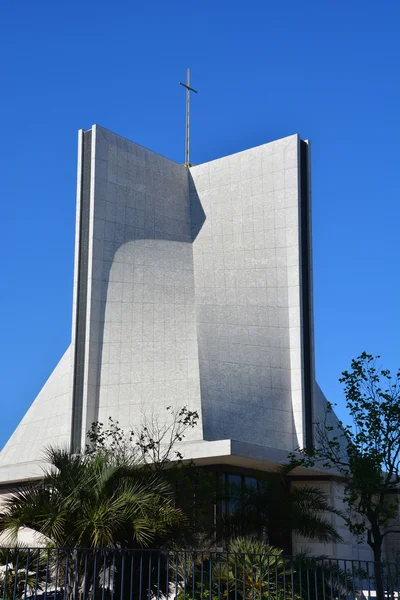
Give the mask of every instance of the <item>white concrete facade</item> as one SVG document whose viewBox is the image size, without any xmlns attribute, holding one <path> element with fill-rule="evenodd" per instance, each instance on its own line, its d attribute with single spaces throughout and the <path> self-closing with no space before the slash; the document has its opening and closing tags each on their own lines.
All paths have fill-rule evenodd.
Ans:
<svg viewBox="0 0 400 600">
<path fill-rule="evenodd" d="M 305 445 L 304 416 L 306 408 L 304 384 L 300 211 L 301 195 L 300 138 L 295 135 L 290 137 L 192 168 L 190 175 L 192 206 L 198 202 L 207 217 L 202 224 L 192 223 L 199 232 L 193 242 L 198 340 L 202 406 L 205 439 L 229 438 L 284 450 Z"/>
<path fill-rule="evenodd" d="M 184 456 L 204 465 L 224 465 L 256 470 L 270 470 L 286 460 L 289 452 L 312 441 L 313 418 L 322 416 L 326 400 L 315 382 L 312 291 L 310 145 L 295 135 L 188 169 L 96 125 L 88 131 L 79 131 L 72 343 L 0 455 L 0 483 L 6 485 L 40 476 L 46 446 L 57 445 L 76 451 L 85 445 L 87 431 L 94 421 L 118 420 L 123 428 L 139 426 L 144 416 L 165 418 L 167 405 L 199 411 L 199 426 L 191 431 L 181 448 Z M 343 531 L 347 544 L 328 548 L 294 539 L 294 551 L 308 545 L 316 553 L 356 557 L 352 539 Z M 323 483 L 332 502 L 340 505 L 340 495 L 332 482 Z"/>
<path fill-rule="evenodd" d="M 70 443 L 71 427 L 72 397 L 70 385 L 71 353 L 69 347 L 7 443 L 0 455 L 0 482 L 18 481 L 41 475 L 40 463 L 44 460 L 44 449 L 51 445 L 63 447 L 68 447 Z"/>
<path fill-rule="evenodd" d="M 0 480 L 11 480 L 10 470 L 29 478 L 43 458 L 43 448 L 50 443 L 71 443 L 75 450 L 84 445 L 90 423 L 113 416 L 124 428 L 139 424 L 145 413 L 165 414 L 165 406 L 188 407 L 199 412 L 200 424 L 188 441 L 204 442 L 230 440 L 285 452 L 306 444 L 306 417 L 312 413 L 314 381 L 312 326 L 309 159 L 308 145 L 295 135 L 189 169 L 95 125 L 88 131 L 79 133 L 77 193 L 77 212 L 72 337 L 71 347 L 62 360 L 63 377 L 57 368 L 0 455 Z M 63 425 L 37 429 L 34 423 L 62 410 Z M 26 423 L 33 423 L 29 435 L 38 437 L 28 450 L 21 441 L 26 439 Z"/>
</svg>

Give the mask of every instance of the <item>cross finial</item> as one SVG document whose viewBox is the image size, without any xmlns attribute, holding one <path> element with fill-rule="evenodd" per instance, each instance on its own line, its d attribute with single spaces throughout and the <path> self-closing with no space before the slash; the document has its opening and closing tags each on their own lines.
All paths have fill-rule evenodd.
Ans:
<svg viewBox="0 0 400 600">
<path fill-rule="evenodd" d="M 182 86 L 186 88 L 186 127 L 185 150 L 185 161 L 184 166 L 188 167 L 192 166 L 190 162 L 190 92 L 198 93 L 196 90 L 190 87 L 190 70 L 188 67 L 187 72 L 187 78 L 186 83 L 179 82 Z"/>
</svg>

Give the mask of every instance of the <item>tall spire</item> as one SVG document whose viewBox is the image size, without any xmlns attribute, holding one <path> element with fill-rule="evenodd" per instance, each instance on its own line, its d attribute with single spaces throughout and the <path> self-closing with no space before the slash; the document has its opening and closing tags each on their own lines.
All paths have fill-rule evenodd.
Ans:
<svg viewBox="0 0 400 600">
<path fill-rule="evenodd" d="M 198 93 L 196 90 L 190 87 L 190 70 L 188 67 L 187 72 L 187 76 L 186 83 L 179 82 L 182 86 L 186 88 L 186 127 L 185 150 L 185 159 L 184 166 L 188 167 L 192 166 L 190 162 L 190 92 Z"/>
</svg>

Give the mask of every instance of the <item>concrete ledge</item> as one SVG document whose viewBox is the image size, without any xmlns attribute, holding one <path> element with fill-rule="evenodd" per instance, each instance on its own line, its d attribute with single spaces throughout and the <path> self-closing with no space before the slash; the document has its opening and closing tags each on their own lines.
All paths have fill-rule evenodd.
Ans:
<svg viewBox="0 0 400 600">
<path fill-rule="evenodd" d="M 44 462 L 34 461 L 26 462 L 10 465 L 6 465 L 0 466 L 0 486 L 7 486 L 7 484 L 20 483 L 28 482 L 33 479 L 38 479 L 42 477 L 43 473 Z"/>
<path fill-rule="evenodd" d="M 208 441 L 204 440 L 184 442 L 177 445 L 177 449 L 181 452 L 185 461 L 191 461 L 200 466 L 205 466 L 221 464 L 266 472 L 275 471 L 282 465 L 288 463 L 288 451 L 239 441 L 231 439 Z M 0 485 L 6 486 L 17 482 L 21 483 L 42 477 L 45 462 L 32 461 L 14 465 L 7 465 L 0 467 Z M 329 476 L 329 471 L 322 468 L 307 469 L 299 468 L 293 471 L 293 475 L 316 476 Z"/>
<path fill-rule="evenodd" d="M 288 452 L 285 450 L 243 442 L 232 439 L 226 439 L 224 440 L 183 442 L 178 446 L 185 460 L 192 460 L 196 465 L 203 466 L 222 464 L 260 471 L 269 472 L 278 470 L 280 466 L 288 463 Z M 313 469 L 297 468 L 293 470 L 293 475 L 308 477 L 325 477 L 332 474 L 326 469 L 316 467 Z"/>
</svg>

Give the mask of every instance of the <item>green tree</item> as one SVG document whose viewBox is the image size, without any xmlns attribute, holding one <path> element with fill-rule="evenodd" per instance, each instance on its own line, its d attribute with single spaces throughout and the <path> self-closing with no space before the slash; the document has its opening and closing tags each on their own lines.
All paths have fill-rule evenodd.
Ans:
<svg viewBox="0 0 400 600">
<path fill-rule="evenodd" d="M 155 475 L 144 475 L 139 465 L 132 461 L 117 465 L 111 456 L 101 454 L 91 457 L 71 455 L 65 450 L 49 449 L 47 453 L 50 467 L 45 473 L 43 480 L 11 493 L 0 512 L 0 529 L 16 536 L 20 528 L 28 527 L 44 535 L 54 546 L 90 548 L 115 546 L 126 547 L 145 547 L 150 545 L 156 536 L 166 535 L 170 527 L 179 522 L 185 522 L 182 512 L 174 507 L 171 491 L 166 483 Z"/>
<path fill-rule="evenodd" d="M 244 488 L 230 485 L 227 498 L 224 488 L 217 493 L 215 474 L 198 467 L 191 462 L 185 463 L 177 445 L 184 439 L 187 431 L 197 425 L 198 414 L 185 407 L 178 409 L 166 408 L 170 415 L 161 422 L 153 416 L 145 419 L 140 429 L 124 432 L 117 421 L 110 419 L 107 428 L 101 423 L 94 423 L 88 434 L 90 442 L 86 449 L 88 455 L 103 453 L 113 456 L 116 461 L 124 461 L 132 457 L 140 461 L 144 469 L 157 472 L 173 489 L 175 503 L 186 515 L 191 525 L 191 536 L 186 530 L 180 546 L 204 548 L 226 544 L 236 536 L 252 535 L 256 532 L 261 538 L 290 552 L 290 542 L 293 530 L 307 538 L 324 542 L 335 541 L 340 539 L 330 520 L 322 515 L 327 512 L 335 512 L 323 493 L 318 487 L 291 488 L 286 469 L 268 475 L 268 479 L 259 482 L 258 487 Z M 230 505 L 229 513 L 214 508 Z"/>
<path fill-rule="evenodd" d="M 379 356 L 375 357 L 365 352 L 352 361 L 350 370 L 343 372 L 339 382 L 343 383 L 347 407 L 351 422 L 347 425 L 340 421 L 334 421 L 332 404 L 328 404 L 325 421 L 316 423 L 315 446 L 311 449 L 300 449 L 300 457 L 291 454 L 292 465 L 312 466 L 319 465 L 330 470 L 337 475 L 344 488 L 344 501 L 347 506 L 347 511 L 343 516 L 350 530 L 361 542 L 365 540 L 372 550 L 375 563 L 375 576 L 378 600 L 384 600 L 384 587 L 382 569 L 382 549 L 384 538 L 394 532 L 400 533 L 393 523 L 398 515 L 400 472 L 400 371 L 393 377 L 389 370 L 378 367 Z"/>
<path fill-rule="evenodd" d="M 42 480 L 9 494 L 0 512 L 0 531 L 7 532 L 10 539 L 17 539 L 20 528 L 29 528 L 45 536 L 50 546 L 57 548 L 138 548 L 155 547 L 174 543 L 174 534 L 186 528 L 188 524 L 183 512 L 174 505 L 171 490 L 167 482 L 153 473 L 144 472 L 140 465 L 131 460 L 124 463 L 115 461 L 111 455 L 102 453 L 89 456 L 74 456 L 63 450 L 50 449 L 47 454 L 50 465 Z M 96 552 L 85 555 L 76 551 L 73 557 L 65 555 L 65 564 L 59 564 L 66 572 L 66 595 L 72 597 L 74 587 L 90 589 L 93 583 L 93 563 Z M 83 565 L 88 559 L 90 564 Z"/>
<path fill-rule="evenodd" d="M 141 426 L 127 431 L 121 428 L 118 421 L 109 418 L 107 426 L 100 422 L 94 422 L 88 433 L 88 444 L 85 451 L 88 456 L 103 454 L 110 456 L 118 463 L 133 459 L 140 464 L 144 473 L 155 473 L 172 488 L 175 506 L 179 507 L 186 516 L 190 524 L 190 528 L 174 528 L 175 541 L 182 547 L 203 547 L 209 540 L 214 538 L 214 516 L 213 505 L 216 501 L 215 474 L 198 467 L 191 461 L 184 461 L 178 444 L 185 439 L 187 431 L 196 427 L 199 417 L 197 412 L 189 410 L 186 405 L 178 409 L 168 406 L 162 419 L 154 415 L 144 415 Z"/>
<path fill-rule="evenodd" d="M 45 577 L 46 567 L 46 562 L 45 558 L 38 549 L 34 550 L 29 550 L 19 546 L 12 549 L 0 548 L 0 595 L 5 600 L 13 600 L 25 597 L 30 590 L 42 590 Z"/>
<path fill-rule="evenodd" d="M 177 600 L 184 600 L 189 597 L 198 600 L 251 600 L 255 598 L 266 600 L 272 597 L 282 600 L 286 597 L 283 592 L 283 580 L 285 568 L 285 562 L 282 549 L 272 547 L 250 537 L 239 537 L 229 543 L 227 552 L 198 553 L 194 552 L 181 555 L 175 567 L 180 585 L 180 591 L 177 596 Z M 292 590 L 287 589 L 288 594 Z"/>
<path fill-rule="evenodd" d="M 325 543 L 342 540 L 327 514 L 339 514 L 335 508 L 331 506 L 322 490 L 316 486 L 305 486 L 293 487 L 288 476 L 288 468 L 283 468 L 278 471 L 268 474 L 268 478 L 258 481 L 257 486 L 237 486 L 233 484 L 228 489 L 230 510 L 227 515 L 221 517 L 220 535 L 225 538 L 231 539 L 235 536 L 256 536 L 265 542 L 282 548 L 287 554 L 291 552 L 291 541 L 292 533 L 296 533 L 308 539 Z"/>
<path fill-rule="evenodd" d="M 161 422 L 158 415 L 152 414 L 148 416 L 144 415 L 140 426 L 126 431 L 121 428 L 118 421 L 109 416 L 107 428 L 100 422 L 94 422 L 87 434 L 88 442 L 85 452 L 88 456 L 100 453 L 111 455 L 116 462 L 123 462 L 132 459 L 156 471 L 162 471 L 174 464 L 181 464 L 183 457 L 177 445 L 184 440 L 188 430 L 196 427 L 199 419 L 198 411 L 191 411 L 185 406 L 179 409 L 167 405 L 166 412 Z"/>
<path fill-rule="evenodd" d="M 262 600 L 278 600 L 307 598 L 311 600 L 327 597 L 345 600 L 348 596 L 348 589 L 354 589 L 352 577 L 326 558 L 318 558 L 305 555 L 290 557 L 284 556 L 283 550 L 266 544 L 254 537 L 237 537 L 229 543 L 227 552 L 217 552 L 206 554 L 192 552 L 180 557 L 177 567 L 181 591 L 177 596 L 178 600 L 193 598 L 197 600 L 252 600 L 256 598 Z"/>
</svg>

